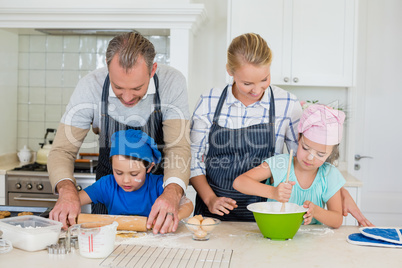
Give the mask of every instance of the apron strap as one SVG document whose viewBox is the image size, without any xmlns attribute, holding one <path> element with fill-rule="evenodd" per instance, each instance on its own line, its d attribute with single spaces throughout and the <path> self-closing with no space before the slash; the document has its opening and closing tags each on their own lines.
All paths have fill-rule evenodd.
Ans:
<svg viewBox="0 0 402 268">
<path fill-rule="evenodd" d="M 275 103 L 273 91 L 271 86 L 269 86 L 270 92 L 270 98 L 269 119 L 269 129 L 270 129 L 268 138 L 269 142 L 275 146 L 271 146 L 269 152 L 271 157 L 272 156 L 273 156 L 275 152 L 276 135 L 275 130 Z M 218 123 L 218 119 L 221 113 L 222 107 L 227 95 L 228 85 L 224 88 L 224 89 L 221 95 L 214 114 L 213 120 L 213 124 L 217 124 Z"/>
<path fill-rule="evenodd" d="M 269 120 L 269 126 L 270 130 L 269 133 L 269 137 L 268 137 L 270 141 L 273 146 L 270 146 L 270 156 L 273 156 L 275 152 L 276 137 L 275 128 L 275 103 L 273 91 L 271 86 L 269 86 L 270 90 L 270 101 Z"/>
<path fill-rule="evenodd" d="M 222 107 L 227 95 L 228 85 L 224 88 L 224 89 L 220 97 L 219 101 L 215 110 L 213 121 L 213 123 L 217 124 L 219 116 L 220 116 Z"/>
</svg>

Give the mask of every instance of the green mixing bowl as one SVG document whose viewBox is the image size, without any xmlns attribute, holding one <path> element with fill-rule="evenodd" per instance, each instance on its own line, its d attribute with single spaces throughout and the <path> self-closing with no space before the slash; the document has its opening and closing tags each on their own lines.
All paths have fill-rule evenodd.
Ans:
<svg viewBox="0 0 402 268">
<path fill-rule="evenodd" d="M 292 239 L 297 232 L 303 221 L 303 216 L 308 209 L 293 203 L 285 203 L 285 211 L 281 212 L 282 203 L 278 202 L 256 202 L 258 203 L 253 203 L 247 206 L 247 209 L 253 212 L 255 219 L 260 230 L 264 237 L 274 240 L 283 240 Z"/>
</svg>

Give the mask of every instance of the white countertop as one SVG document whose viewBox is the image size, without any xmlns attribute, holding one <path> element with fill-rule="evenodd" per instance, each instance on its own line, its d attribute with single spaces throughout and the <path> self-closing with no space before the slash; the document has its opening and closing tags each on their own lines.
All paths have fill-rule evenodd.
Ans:
<svg viewBox="0 0 402 268">
<path fill-rule="evenodd" d="M 8 154 L 2 155 L 0 157 L 0 175 L 4 175 L 9 170 L 11 170 L 21 165 L 19 161 L 16 153 L 12 154 Z"/>
<path fill-rule="evenodd" d="M 229 222 L 222 222 L 214 231 L 209 241 L 194 241 L 184 225 L 180 223 L 178 230 L 175 234 L 157 235 L 148 232 L 143 236 L 136 238 L 117 239 L 115 245 L 122 244 L 130 244 L 171 248 L 218 249 L 229 249 L 233 250 L 230 267 L 320 267 L 400 267 L 402 260 L 402 249 L 359 246 L 350 244 L 345 240 L 349 234 L 358 232 L 358 227 L 343 226 L 336 230 L 323 226 L 316 225 L 302 226 L 292 240 L 286 241 L 271 241 L 263 237 L 255 223 Z M 66 255 L 49 255 L 46 250 L 35 252 L 28 252 L 17 249 L 13 249 L 10 253 L 0 254 L 1 267 L 70 267 L 78 268 L 98 267 L 103 259 L 89 259 L 80 256 L 78 250 Z"/>
</svg>

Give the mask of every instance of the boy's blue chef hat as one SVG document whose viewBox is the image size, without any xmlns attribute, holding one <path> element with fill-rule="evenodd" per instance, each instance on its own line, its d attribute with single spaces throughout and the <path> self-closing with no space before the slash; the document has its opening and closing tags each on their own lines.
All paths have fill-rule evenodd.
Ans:
<svg viewBox="0 0 402 268">
<path fill-rule="evenodd" d="M 114 155 L 122 155 L 134 157 L 147 161 L 151 163 L 153 162 L 156 164 L 161 161 L 161 155 L 153 138 L 152 138 L 142 131 L 138 130 L 129 129 L 116 132 L 112 135 L 111 140 L 110 157 Z"/>
</svg>

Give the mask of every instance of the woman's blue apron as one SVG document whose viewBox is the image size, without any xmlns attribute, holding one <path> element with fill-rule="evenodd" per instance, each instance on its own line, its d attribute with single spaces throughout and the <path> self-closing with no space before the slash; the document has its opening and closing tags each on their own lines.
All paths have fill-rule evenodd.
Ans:
<svg viewBox="0 0 402 268">
<path fill-rule="evenodd" d="M 101 129 L 99 139 L 99 155 L 98 164 L 96 170 L 96 180 L 98 180 L 102 177 L 113 173 L 109 155 L 111 142 L 110 139 L 113 133 L 121 130 L 134 129 L 143 131 L 153 138 L 158 146 L 159 151 L 161 151 L 163 159 L 163 149 L 164 143 L 162 125 L 162 116 L 159 93 L 159 84 L 157 75 L 155 73 L 154 79 L 156 91 L 154 98 L 154 109 L 145 125 L 140 127 L 132 127 L 117 121 L 108 115 L 108 102 L 110 82 L 108 74 L 105 80 L 103 87 L 101 107 Z M 92 204 L 92 214 L 108 214 L 107 209 L 103 204 Z M 152 173 L 156 174 L 163 174 L 163 160 L 152 170 Z"/>
<path fill-rule="evenodd" d="M 252 212 L 248 211 L 246 207 L 250 203 L 266 201 L 266 198 L 242 194 L 234 189 L 232 185 L 235 178 L 245 172 L 261 164 L 263 160 L 274 155 L 275 147 L 275 107 L 272 89 L 270 86 L 270 94 L 269 123 L 258 124 L 243 128 L 237 129 L 231 129 L 219 126 L 218 121 L 222 107 L 226 99 L 228 86 L 222 92 L 215 111 L 213 121 L 209 135 L 209 149 L 205 160 L 207 181 L 212 189 L 218 197 L 228 197 L 236 200 L 238 207 L 223 216 L 212 214 L 199 196 L 197 195 L 194 215 L 201 214 L 204 216 L 214 217 L 222 220 L 237 221 L 253 221 L 254 219 Z"/>
</svg>

